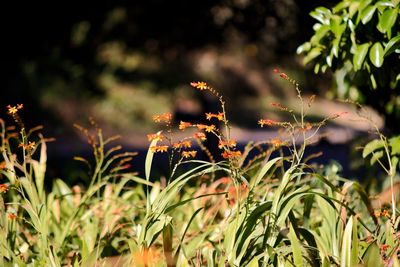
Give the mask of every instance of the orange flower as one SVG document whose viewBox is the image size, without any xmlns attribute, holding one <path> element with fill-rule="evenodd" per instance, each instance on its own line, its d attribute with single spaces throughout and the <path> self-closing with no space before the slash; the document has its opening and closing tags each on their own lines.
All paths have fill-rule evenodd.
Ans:
<svg viewBox="0 0 400 267">
<path fill-rule="evenodd" d="M 134 266 L 153 266 L 159 262 L 160 260 L 160 255 L 154 250 L 150 248 L 149 249 L 145 249 L 142 251 L 136 251 L 133 256 Z"/>
<path fill-rule="evenodd" d="M 305 132 L 311 130 L 312 128 L 312 124 L 310 123 L 306 123 L 304 127 L 300 128 L 301 133 L 302 132 Z"/>
<path fill-rule="evenodd" d="M 226 150 L 221 154 L 224 159 L 229 159 L 239 157 L 241 156 L 241 152 L 240 151 L 236 151 Z"/>
<path fill-rule="evenodd" d="M 17 215 L 14 213 L 9 212 L 8 214 L 7 212 L 7 216 L 9 220 L 13 220 L 17 218 Z"/>
<path fill-rule="evenodd" d="M 229 177 L 221 177 L 219 180 L 221 184 L 230 184 L 231 182 L 231 178 Z"/>
<path fill-rule="evenodd" d="M 0 184 L 0 193 L 4 193 L 8 191 L 9 190 L 9 186 L 6 184 Z"/>
<path fill-rule="evenodd" d="M 17 104 L 17 106 L 13 106 L 9 105 L 7 106 L 8 110 L 8 114 L 13 115 L 15 115 L 18 111 L 19 110 L 23 108 L 23 104 Z"/>
<path fill-rule="evenodd" d="M 216 118 L 220 121 L 223 121 L 224 117 L 224 113 L 222 112 L 217 113 L 219 114 L 207 113 L 206 114 L 206 118 L 207 120 L 211 120 L 212 118 Z"/>
<path fill-rule="evenodd" d="M 224 113 L 222 112 L 220 112 L 214 116 L 220 121 L 222 121 L 224 118 Z"/>
<path fill-rule="evenodd" d="M 206 135 L 202 132 L 198 132 L 194 134 L 194 137 L 201 140 L 201 141 L 205 141 L 206 139 Z"/>
<path fill-rule="evenodd" d="M 272 139 L 271 142 L 272 145 L 277 148 L 281 146 L 283 142 L 281 141 L 283 140 L 277 139 Z"/>
<path fill-rule="evenodd" d="M 193 151 L 195 150 L 191 151 L 184 151 L 182 152 L 182 156 L 185 158 L 195 157 L 197 153 L 197 151 Z"/>
<path fill-rule="evenodd" d="M 278 124 L 278 122 L 268 119 L 261 119 L 258 121 L 258 125 L 259 123 L 262 128 L 265 125 L 272 126 Z"/>
<path fill-rule="evenodd" d="M 237 192 L 234 186 L 229 186 L 228 191 L 228 197 L 230 206 L 233 207 L 233 206 L 237 200 L 241 201 L 241 200 L 245 199 L 248 193 L 248 188 L 246 184 L 241 184 L 238 189 L 239 196 L 238 197 Z"/>
<path fill-rule="evenodd" d="M 190 84 L 191 86 L 200 90 L 205 90 L 209 88 L 207 84 L 208 83 L 202 82 L 191 82 Z"/>
<path fill-rule="evenodd" d="M 280 77 L 286 80 L 289 80 L 288 74 L 287 76 L 285 73 L 280 73 L 280 75 L 279 73 Z"/>
<path fill-rule="evenodd" d="M 152 117 L 154 122 L 159 123 L 161 122 L 170 123 L 172 118 L 172 114 L 170 113 L 166 113 L 159 115 L 155 115 Z"/>
<path fill-rule="evenodd" d="M 181 130 L 183 130 L 193 125 L 189 122 L 180 121 L 179 128 Z"/>
<path fill-rule="evenodd" d="M 215 130 L 216 129 L 215 125 L 210 125 L 206 127 L 205 131 L 207 132 L 211 132 Z"/>
<path fill-rule="evenodd" d="M 28 144 L 26 144 L 20 143 L 18 147 L 22 147 L 27 150 L 30 151 L 34 149 L 35 149 L 36 145 L 36 143 L 31 141 L 30 140 Z"/>
<path fill-rule="evenodd" d="M 385 253 L 386 251 L 390 246 L 386 244 L 382 244 L 381 246 L 380 244 L 380 249 L 381 253 Z"/>
<path fill-rule="evenodd" d="M 198 124 L 196 125 L 199 130 L 202 130 L 207 128 L 207 125 L 202 124 Z"/>
<path fill-rule="evenodd" d="M 229 147 L 236 147 L 236 143 L 237 144 L 235 140 L 232 139 L 228 141 L 220 140 L 219 143 L 218 148 L 222 149 L 222 148 L 226 146 Z"/>
<path fill-rule="evenodd" d="M 186 140 L 181 142 L 183 147 L 187 148 L 191 148 L 192 145 L 191 142 L 192 141 Z"/>
<path fill-rule="evenodd" d="M 381 216 L 384 217 L 390 218 L 390 214 L 388 210 L 384 209 L 386 210 L 384 210 L 381 212 Z"/>
<path fill-rule="evenodd" d="M 164 136 L 163 135 L 159 133 L 154 133 L 156 134 L 149 134 L 147 135 L 148 141 L 154 141 L 154 140 L 158 141 L 162 141 L 164 138 Z"/>
<path fill-rule="evenodd" d="M 173 143 L 173 145 L 172 145 L 174 149 L 178 149 L 182 147 L 182 144 L 178 142 L 179 143 Z"/>
<path fill-rule="evenodd" d="M 153 153 L 154 153 L 161 152 L 159 153 L 167 152 L 168 148 L 168 146 L 164 145 L 160 145 L 162 146 L 151 146 L 150 148 Z"/>
<path fill-rule="evenodd" d="M 6 169 L 6 165 L 7 167 L 6 162 L 7 161 L 4 161 L 0 163 L 0 169 Z"/>
</svg>

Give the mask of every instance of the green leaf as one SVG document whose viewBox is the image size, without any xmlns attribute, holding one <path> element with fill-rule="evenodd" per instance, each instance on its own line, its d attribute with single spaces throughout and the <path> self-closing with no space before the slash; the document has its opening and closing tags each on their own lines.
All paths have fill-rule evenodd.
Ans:
<svg viewBox="0 0 400 267">
<path fill-rule="evenodd" d="M 331 30 L 331 27 L 328 25 L 321 25 L 316 31 L 314 35 L 313 35 L 311 39 L 311 43 L 316 44 L 318 44 L 322 38 L 326 36 L 329 31 Z"/>
<path fill-rule="evenodd" d="M 372 165 L 384 155 L 384 152 L 383 151 L 379 151 L 377 152 L 373 152 L 373 156 L 371 157 L 370 164 Z"/>
<path fill-rule="evenodd" d="M 321 54 L 321 52 L 320 48 L 313 48 L 305 57 L 303 61 L 305 65 L 312 61 L 313 60 Z"/>
<path fill-rule="evenodd" d="M 152 164 L 154 153 L 151 148 L 157 144 L 157 139 L 154 139 L 150 144 L 146 157 L 145 164 L 145 173 L 146 181 L 148 182 L 150 181 L 150 177 Z M 147 203 L 146 208 L 147 212 L 151 211 L 150 210 L 150 199 L 151 198 L 147 197 Z M 157 135 L 161 134 L 162 130 L 157 133 Z M 149 195 L 148 189 L 148 185 L 147 188 L 147 196 Z"/>
<path fill-rule="evenodd" d="M 303 266 L 303 260 L 301 251 L 301 247 L 300 242 L 297 237 L 292 225 L 290 225 L 289 238 L 290 239 L 293 256 L 294 265 L 297 266 Z"/>
<path fill-rule="evenodd" d="M 351 256 L 350 261 L 351 261 L 350 265 L 353 266 L 357 266 L 357 265 L 359 261 L 358 257 L 359 249 L 359 241 L 357 233 L 357 220 L 355 220 L 353 221 L 352 234 L 352 241 Z"/>
<path fill-rule="evenodd" d="M 378 149 L 382 148 L 384 147 L 384 143 L 383 141 L 379 139 L 374 139 L 376 140 L 373 140 L 366 145 L 363 150 L 363 155 L 362 153 L 363 158 L 367 157 L 370 154 Z"/>
<path fill-rule="evenodd" d="M 379 7 L 395 7 L 393 3 L 390 1 L 378 1 L 380 2 L 376 3 L 376 6 Z"/>
<path fill-rule="evenodd" d="M 317 20 L 323 24 L 326 24 L 330 21 L 326 18 L 331 14 L 331 11 L 328 9 L 324 7 L 319 7 L 314 10 L 315 11 L 310 12 L 310 16 Z"/>
<path fill-rule="evenodd" d="M 348 10 L 349 10 L 349 18 L 352 18 L 354 15 L 359 9 L 360 2 L 358 1 L 351 1 L 351 3 Z"/>
<path fill-rule="evenodd" d="M 385 56 L 387 56 L 393 52 L 397 49 L 400 48 L 400 35 L 397 36 L 390 39 L 389 42 L 386 44 L 384 52 Z"/>
<path fill-rule="evenodd" d="M 297 48 L 296 53 L 299 54 L 303 53 L 310 50 L 311 49 L 311 45 L 310 42 L 307 42 L 303 44 Z"/>
<path fill-rule="evenodd" d="M 252 179 L 250 183 L 250 185 L 251 189 L 252 189 L 259 184 L 261 180 L 269 170 L 271 167 L 275 165 L 278 161 L 282 159 L 282 157 L 277 157 L 267 162 L 261 169 L 254 180 Z"/>
<path fill-rule="evenodd" d="M 366 7 L 369 7 L 372 1 L 373 0 L 361 0 L 359 8 L 359 12 L 363 11 Z"/>
<path fill-rule="evenodd" d="M 259 267 L 258 260 L 257 258 L 254 258 L 249 262 L 248 267 Z"/>
<path fill-rule="evenodd" d="M 383 266 L 382 261 L 381 262 L 380 250 L 376 242 L 374 242 L 367 248 L 362 258 L 364 262 L 364 266 L 372 266 L 376 267 Z"/>
<path fill-rule="evenodd" d="M 366 44 L 358 45 L 356 48 L 355 53 L 353 57 L 353 62 L 354 70 L 356 71 L 360 70 L 368 51 L 370 45 L 368 43 L 364 43 Z"/>
<path fill-rule="evenodd" d="M 346 1 L 342 1 L 334 7 L 333 10 L 334 13 L 338 13 L 339 11 L 347 8 L 350 4 L 350 2 Z"/>
<path fill-rule="evenodd" d="M 362 11 L 361 16 L 362 17 L 361 20 L 363 24 L 365 24 L 369 22 L 372 18 L 376 10 L 376 6 L 374 4 L 373 6 L 369 6 Z"/>
<path fill-rule="evenodd" d="M 351 267 L 351 258 L 352 236 L 353 230 L 352 232 L 353 226 L 353 216 L 351 216 L 348 221 L 345 228 L 343 236 L 341 254 L 341 265 L 339 266 L 346 267 Z"/>
<path fill-rule="evenodd" d="M 380 67 L 382 66 L 383 62 L 384 51 L 382 46 L 380 42 L 376 42 L 371 48 L 369 52 L 369 57 L 373 65 L 379 68 Z"/>
<path fill-rule="evenodd" d="M 398 12 L 398 8 L 393 8 L 395 9 L 389 8 L 388 7 L 380 17 L 379 20 L 377 27 L 378 30 L 383 33 L 388 33 L 388 37 L 390 38 L 391 33 L 391 29 L 393 26 L 397 18 Z"/>
<path fill-rule="evenodd" d="M 391 155 L 393 155 L 400 154 L 400 135 L 395 137 L 394 137 L 390 139 L 389 140 L 389 144 L 391 147 Z"/>
<path fill-rule="evenodd" d="M 377 88 L 377 84 L 374 76 L 371 72 L 370 79 L 372 87 L 372 88 L 376 90 Z"/>
</svg>

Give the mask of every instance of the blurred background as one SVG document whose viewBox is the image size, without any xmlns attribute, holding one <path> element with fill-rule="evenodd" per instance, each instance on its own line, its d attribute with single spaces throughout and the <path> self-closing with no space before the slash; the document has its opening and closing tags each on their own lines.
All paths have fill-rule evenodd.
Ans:
<svg viewBox="0 0 400 267">
<path fill-rule="evenodd" d="M 2 8 L 1 25 L 3 52 L 0 60 L 2 79 L 2 95 L 0 103 L 3 108 L 2 117 L 6 116 L 6 105 L 24 103 L 24 109 L 21 114 L 28 126 L 43 125 L 46 136 L 56 137 L 57 141 L 51 144 L 49 152 L 54 164 L 61 159 L 71 159 L 73 155 L 86 152 L 90 148 L 84 145 L 84 139 L 73 127 L 74 122 L 88 126 L 88 118 L 92 116 L 108 135 L 120 134 L 124 145 L 130 149 L 144 151 L 148 145 L 146 134 L 157 131 L 159 127 L 150 120 L 153 115 L 171 111 L 177 120 L 202 120 L 206 111 L 218 111 L 215 101 L 206 97 L 190 87 L 190 81 L 205 81 L 217 88 L 226 98 L 229 119 L 234 127 L 233 135 L 240 142 L 265 139 L 276 134 L 270 130 L 260 129 L 256 122 L 261 118 L 285 119 L 285 114 L 279 114 L 271 107 L 270 102 L 279 102 L 294 109 L 299 106 L 293 86 L 273 75 L 273 69 L 278 68 L 298 81 L 305 96 L 316 94 L 318 98 L 310 112 L 310 119 L 318 120 L 338 112 L 351 110 L 350 106 L 333 100 L 329 90 L 334 84 L 330 74 L 315 75 L 312 69 L 303 66 L 301 56 L 296 55 L 296 48 L 312 36 L 314 20 L 309 16 L 309 12 L 319 5 L 332 6 L 336 1 L 254 0 L 226 0 L 176 1 L 149 0 L 145 1 L 93 1 L 61 0 L 47 3 L 41 2 L 10 2 Z M 326 157 L 331 157 L 348 164 L 349 149 L 347 143 L 368 130 L 368 126 L 358 122 L 356 118 L 346 117 L 334 121 L 325 129 L 334 131 L 327 136 L 325 145 L 329 144 Z M 379 116 L 374 115 L 380 124 Z"/>
</svg>

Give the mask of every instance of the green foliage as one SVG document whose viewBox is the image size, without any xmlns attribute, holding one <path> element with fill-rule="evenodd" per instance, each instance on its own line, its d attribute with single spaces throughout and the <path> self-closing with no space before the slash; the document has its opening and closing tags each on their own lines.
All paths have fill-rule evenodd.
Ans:
<svg viewBox="0 0 400 267">
<path fill-rule="evenodd" d="M 304 63 L 313 63 L 315 73 L 324 72 L 328 69 L 335 71 L 337 83 L 337 96 L 351 98 L 352 100 L 366 103 L 374 107 L 380 112 L 386 115 L 388 122 L 387 126 L 397 131 L 400 129 L 392 119 L 400 119 L 400 104 L 398 96 L 400 92 L 400 63 L 399 59 L 400 49 L 400 6 L 398 0 L 387 1 L 379 0 L 343 0 L 331 9 L 320 7 L 309 14 L 318 21 L 314 26 L 314 34 L 310 40 L 299 47 L 297 52 L 305 54 Z"/>
<path fill-rule="evenodd" d="M 223 111 L 217 114 L 206 113 L 210 120 L 218 120 L 226 128 L 219 130 L 211 125 L 201 125 L 181 121 L 180 130 L 190 127 L 206 131 L 217 136 L 224 160 L 220 162 L 187 159 L 197 154 L 185 149 L 191 148 L 190 136 L 175 143 L 170 114 L 155 116 L 155 120 L 167 128 L 165 137 L 161 132 L 149 135 L 150 143 L 145 164 L 145 180 L 127 171 L 125 165 L 136 153 L 120 152 L 121 146 L 107 147 L 116 138 L 105 138 L 94 122 L 94 131 L 78 126 L 82 133 L 86 135 L 93 150 L 94 164 L 90 169 L 88 187 L 70 186 L 60 179 L 55 179 L 51 191 L 44 187 L 46 175 L 46 145 L 48 141 L 40 135 L 35 140 L 31 131 L 27 134 L 16 109 L 8 108 L 21 131 L 15 132 L 1 120 L 0 151 L 3 162 L 0 172 L 4 181 L 0 186 L 0 266 L 224 266 L 381 266 L 390 259 L 396 267 L 400 243 L 398 232 L 400 221 L 394 200 L 392 214 L 384 209 L 378 215 L 374 211 L 368 194 L 360 183 L 340 177 L 339 165 L 329 164 L 322 167 L 311 165 L 303 156 L 306 148 L 325 121 L 339 115 L 333 115 L 319 123 L 311 124 L 306 122 L 309 103 L 304 103 L 298 84 L 283 73 L 278 74 L 295 85 L 301 107 L 301 115 L 290 112 L 294 121 L 278 122 L 262 119 L 259 124 L 279 126 L 288 139 L 248 144 L 243 152 L 236 147 L 236 142 L 230 138 L 230 128 L 224 106 L 225 102 L 218 92 L 204 82 L 192 83 L 197 89 L 216 95 Z M 386 140 L 382 134 L 380 139 L 366 145 L 362 156 L 382 155 L 397 157 L 399 137 Z M 172 166 L 168 179 L 154 179 L 153 164 L 158 158 L 158 153 L 167 153 Z M 394 175 L 391 163 L 387 166 L 382 156 L 374 160 Z M 202 143 L 205 137 L 197 132 L 196 142 L 207 153 Z M 252 150 L 260 151 L 259 155 L 250 158 Z M 283 149 L 290 149 L 291 154 L 284 157 Z M 91 166 L 87 159 L 75 158 Z M 281 156 L 270 157 L 277 150 Z"/>
</svg>

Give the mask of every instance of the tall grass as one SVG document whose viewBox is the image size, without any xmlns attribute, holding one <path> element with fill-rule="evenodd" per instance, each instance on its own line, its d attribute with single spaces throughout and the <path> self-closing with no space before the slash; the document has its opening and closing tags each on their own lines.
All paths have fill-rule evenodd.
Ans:
<svg viewBox="0 0 400 267">
<path fill-rule="evenodd" d="M 61 179 L 50 180 L 46 175 L 46 146 L 50 140 L 37 133 L 37 129 L 27 131 L 19 115 L 22 105 L 8 107 L 9 113 L 15 122 L 15 126 L 8 126 L 1 120 L 1 143 L 0 226 L 0 266 L 395 266 L 399 266 L 399 218 L 394 197 L 390 209 L 374 210 L 369 195 L 358 182 L 341 177 L 339 165 L 331 164 L 320 167 L 312 165 L 304 155 L 320 128 L 328 121 L 343 115 L 337 112 L 317 123 L 307 123 L 307 113 L 315 98 L 303 99 L 298 83 L 276 69 L 277 75 L 293 84 L 298 95 L 300 113 L 295 112 L 277 103 L 272 106 L 291 115 L 292 121 L 278 122 L 263 117 L 259 122 L 260 126 L 276 127 L 280 129 L 281 138 L 250 144 L 240 151 L 230 133 L 231 127 L 225 109 L 225 100 L 216 90 L 204 82 L 192 82 L 193 87 L 217 98 L 221 106 L 219 114 L 206 113 L 208 125 L 181 121 L 177 130 L 170 114 L 155 115 L 153 120 L 160 125 L 160 132 L 147 135 L 150 142 L 145 164 L 145 177 L 141 178 L 129 171 L 129 162 L 136 153 L 122 152 L 122 146 L 113 145 L 117 137 L 107 138 L 92 120 L 91 130 L 81 126 L 75 126 L 86 137 L 93 151 L 92 159 L 74 158 L 88 166 L 88 186 L 69 185 Z M 156 177 L 152 167 L 160 153 L 167 153 L 171 172 L 165 177 Z M 213 134 L 219 141 L 218 148 L 224 161 L 217 162 L 203 142 Z M 174 132 L 187 130 L 188 134 L 183 140 L 175 140 Z M 193 149 L 195 143 L 210 160 L 195 159 L 201 151 Z M 397 164 L 391 164 L 388 176 L 393 181 Z M 47 190 L 45 185 L 50 183 L 53 189 Z"/>
</svg>

